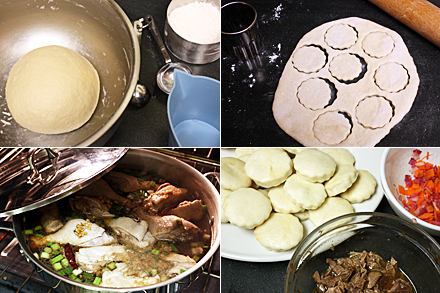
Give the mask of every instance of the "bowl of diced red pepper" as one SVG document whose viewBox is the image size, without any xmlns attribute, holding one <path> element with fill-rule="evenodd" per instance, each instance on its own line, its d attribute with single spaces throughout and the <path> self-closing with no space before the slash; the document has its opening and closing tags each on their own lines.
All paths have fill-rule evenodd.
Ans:
<svg viewBox="0 0 440 293">
<path fill-rule="evenodd" d="M 396 214 L 402 218 L 409 220 L 419 225 L 430 234 L 440 236 L 440 148 L 391 148 L 385 150 L 382 156 L 380 169 L 382 185 L 387 199 L 390 205 Z"/>
</svg>

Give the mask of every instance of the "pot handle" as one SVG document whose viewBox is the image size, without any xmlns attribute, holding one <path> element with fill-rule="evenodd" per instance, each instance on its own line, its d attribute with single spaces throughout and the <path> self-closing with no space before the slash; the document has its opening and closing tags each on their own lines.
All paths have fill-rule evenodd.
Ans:
<svg viewBox="0 0 440 293">
<path fill-rule="evenodd" d="M 212 177 L 216 180 L 215 184 L 213 181 L 212 183 L 215 187 L 217 183 L 218 184 L 220 185 L 220 173 L 218 172 L 207 172 L 202 175 L 208 179 Z"/>
</svg>

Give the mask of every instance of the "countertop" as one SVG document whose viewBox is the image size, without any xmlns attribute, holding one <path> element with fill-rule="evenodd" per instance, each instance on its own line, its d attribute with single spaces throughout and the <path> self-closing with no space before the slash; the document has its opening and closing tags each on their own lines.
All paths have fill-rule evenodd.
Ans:
<svg viewBox="0 0 440 293">
<path fill-rule="evenodd" d="M 287 267 L 289 262 L 285 261 L 269 263 L 244 262 L 232 260 L 222 257 L 221 260 L 222 272 L 221 293 L 228 293 L 263 292 L 283 292 L 284 287 L 284 283 Z M 396 215 L 384 197 L 375 212 L 381 212 Z M 440 237 L 434 237 L 435 240 L 440 243 Z"/>
<path fill-rule="evenodd" d="M 398 147 L 409 146 L 440 146 L 440 125 L 437 121 L 440 114 L 439 100 L 440 90 L 438 75 L 440 64 L 440 49 L 366 0 L 335 0 L 331 1 L 311 0 L 283 0 L 277 1 L 245 0 L 254 6 L 258 13 L 259 32 L 263 43 L 261 55 L 263 66 L 250 68 L 244 63 L 232 58 L 226 50 L 222 50 L 221 74 L 222 116 L 222 147 L 255 146 L 265 146 L 284 147 L 302 146 L 297 141 L 285 133 L 275 122 L 272 112 L 272 104 L 277 85 L 286 64 L 300 38 L 312 29 L 326 22 L 347 17 L 358 17 L 370 20 L 393 30 L 400 34 L 414 60 L 420 79 L 419 89 L 411 110 L 376 146 L 394 146 Z M 434 4 L 440 7 L 440 0 L 430 0 Z M 223 0 L 222 4 L 232 2 Z"/>
<path fill-rule="evenodd" d="M 145 106 L 141 108 L 129 105 L 119 120 L 119 125 L 115 132 L 105 145 L 109 147 L 164 147 L 168 146 L 169 125 L 167 115 L 167 99 L 168 95 L 164 93 L 157 87 L 156 80 L 156 73 L 164 65 L 164 60 L 155 42 L 148 29 L 144 29 L 143 32 L 141 45 L 141 65 L 139 83 L 144 85 L 148 88 L 152 95 L 150 102 Z M 123 9 L 132 22 L 150 14 L 154 17 L 163 39 L 167 7 L 170 1 L 166 0 L 143 1 L 139 0 L 116 0 L 117 4 Z M 206 76 L 220 80 L 220 59 L 211 63 L 203 65 L 188 64 L 196 75 L 201 75 Z M 174 56 L 170 53 L 171 58 L 173 62 L 182 62 Z"/>
</svg>

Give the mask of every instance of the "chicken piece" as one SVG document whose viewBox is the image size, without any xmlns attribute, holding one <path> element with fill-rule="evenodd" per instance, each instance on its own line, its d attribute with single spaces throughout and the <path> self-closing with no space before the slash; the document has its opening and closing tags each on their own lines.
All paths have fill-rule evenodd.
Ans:
<svg viewBox="0 0 440 293">
<path fill-rule="evenodd" d="M 96 238 L 103 236 L 105 230 L 101 227 L 93 223 L 88 222 L 82 219 L 74 219 L 69 221 L 59 230 L 55 233 L 46 235 L 45 237 L 31 236 L 29 239 L 31 248 L 37 248 L 47 244 L 51 242 L 55 242 L 60 244 L 64 244 L 68 243 L 72 245 L 81 245 Z"/>
<path fill-rule="evenodd" d="M 108 245 L 116 243 L 118 241 L 113 236 L 109 235 L 105 232 L 102 235 L 102 236 L 95 238 L 89 241 L 85 242 L 80 245 L 83 247 L 91 247 L 95 246 Z"/>
<path fill-rule="evenodd" d="M 130 199 L 124 197 L 116 193 L 107 183 L 107 182 L 102 179 L 99 179 L 94 182 L 85 188 L 78 191 L 75 195 L 82 195 L 94 197 L 98 197 L 103 196 L 108 198 L 113 201 L 125 206 L 132 208 L 135 206 Z"/>
<path fill-rule="evenodd" d="M 75 260 L 77 265 L 84 271 L 91 272 L 95 272 L 99 270 L 108 263 L 110 262 L 125 261 L 128 257 L 127 252 L 123 246 L 119 245 L 114 245 L 110 246 L 98 246 L 86 248 L 80 248 L 75 254 Z"/>
<path fill-rule="evenodd" d="M 135 276 L 131 276 L 127 274 L 128 268 L 127 264 L 123 263 L 116 263 L 116 269 L 109 271 L 104 272 L 102 276 L 102 280 L 100 286 L 107 287 L 118 287 L 116 288 L 131 287 L 146 286 L 160 282 L 160 276 L 156 275 L 153 277 L 144 276 L 144 277 Z"/>
<path fill-rule="evenodd" d="M 158 187 L 155 193 L 154 193 L 144 201 L 144 206 L 149 209 L 150 213 L 158 214 L 167 207 L 173 206 L 184 200 L 187 193 L 187 190 L 183 188 L 178 188 L 168 183 L 164 183 Z"/>
<path fill-rule="evenodd" d="M 123 232 L 132 236 L 139 241 L 142 241 L 147 231 L 148 227 L 148 223 L 144 220 L 138 221 L 140 222 L 135 222 L 132 218 L 126 217 L 119 217 L 121 218 L 113 219 L 107 224 L 119 235 Z"/>
<path fill-rule="evenodd" d="M 148 224 L 148 228 L 154 237 L 159 240 L 164 240 L 173 242 L 176 241 L 189 241 L 193 240 L 200 230 L 197 226 L 190 222 L 186 220 L 173 215 L 161 216 L 155 216 L 150 214 L 144 209 L 140 207 L 136 207 L 133 211 L 140 219 L 146 220 Z"/>
<path fill-rule="evenodd" d="M 63 225 L 60 219 L 58 207 L 56 203 L 54 203 L 47 206 L 40 208 L 40 210 L 42 214 L 42 216 L 40 220 L 42 226 L 46 232 L 47 233 L 53 233 L 57 231 L 63 227 Z"/>
<path fill-rule="evenodd" d="M 178 204 L 178 206 L 174 208 L 168 210 L 166 209 L 160 214 L 162 215 L 174 215 L 182 218 L 189 221 L 195 221 L 200 220 L 203 218 L 204 212 L 201 200 L 195 200 L 193 201 L 184 201 Z"/>
<path fill-rule="evenodd" d="M 69 199 L 72 209 L 92 220 L 98 219 L 113 218 L 115 215 L 108 212 L 109 207 L 102 203 L 102 201 L 96 198 L 86 196 L 82 196 L 78 195 Z"/>
<path fill-rule="evenodd" d="M 115 171 L 111 171 L 106 175 L 102 178 L 112 187 L 123 192 L 134 192 L 140 190 L 152 189 L 154 182 L 143 180 L 130 175 Z"/>
<path fill-rule="evenodd" d="M 145 233 L 144 238 L 140 241 L 131 235 L 124 232 L 121 232 L 120 237 L 121 237 L 123 242 L 127 242 L 132 244 L 133 245 L 138 247 L 139 248 L 144 248 L 152 246 L 156 243 L 156 239 L 152 236 L 151 232 L 147 231 L 149 232 Z"/>
<path fill-rule="evenodd" d="M 166 255 L 162 254 L 161 259 L 174 264 L 174 266 L 168 270 L 167 274 L 170 275 L 177 274 L 181 274 L 182 271 L 185 271 L 196 265 L 196 262 L 191 258 L 190 257 L 175 253 L 171 252 Z"/>
</svg>

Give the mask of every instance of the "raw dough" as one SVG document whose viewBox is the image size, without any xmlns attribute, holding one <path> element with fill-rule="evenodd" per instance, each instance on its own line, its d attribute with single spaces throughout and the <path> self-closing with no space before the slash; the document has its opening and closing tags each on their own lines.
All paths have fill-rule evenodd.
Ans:
<svg viewBox="0 0 440 293">
<path fill-rule="evenodd" d="M 245 166 L 245 170 L 248 176 L 257 183 L 261 187 L 269 188 L 280 184 L 286 180 L 292 173 L 293 169 L 293 165 L 292 160 L 286 152 L 280 149 L 272 148 L 263 148 L 254 152 L 247 160 Z"/>
<path fill-rule="evenodd" d="M 305 209 L 315 209 L 322 205 L 325 200 L 327 196 L 325 189 L 323 184 L 319 183 L 313 183 L 309 181 L 303 180 L 299 175 L 295 174 L 287 179 L 284 185 L 284 189 L 290 200 L 299 206 Z"/>
<path fill-rule="evenodd" d="M 275 211 L 281 213 L 294 213 L 303 212 L 304 210 L 303 208 L 297 205 L 290 200 L 284 189 L 284 184 L 278 186 L 270 188 L 268 195 L 269 198 Z"/>
<path fill-rule="evenodd" d="M 304 146 L 323 147 L 343 147 L 348 146 L 353 147 L 360 146 L 364 147 L 376 145 L 406 114 L 410 110 L 417 93 L 419 82 L 416 66 L 401 37 L 396 32 L 370 21 L 355 17 L 351 17 L 322 24 L 304 35 L 292 53 L 292 58 L 296 63 L 287 62 L 276 91 L 273 104 L 273 112 L 275 120 L 282 129 Z M 394 118 L 382 127 L 374 129 L 362 126 L 355 117 L 356 107 L 363 98 L 374 95 L 381 96 L 392 102 L 394 108 Z M 335 86 L 337 91 L 335 100 L 332 104 L 322 109 L 312 110 L 305 107 L 300 103 L 297 97 L 297 90 L 303 82 L 312 78 L 322 78 L 330 80 Z M 365 74 L 357 81 L 350 84 L 341 83 L 330 74 L 329 63 L 336 56 L 341 54 L 355 54 L 361 57 L 367 65 Z M 351 26 L 358 32 L 358 40 L 350 48 L 342 50 L 335 50 L 326 43 L 325 34 L 330 28 L 341 24 Z M 401 88 L 406 84 L 405 88 L 397 92 L 394 87 L 392 81 L 385 82 L 382 78 L 397 78 L 392 74 L 380 74 L 383 68 L 378 72 L 376 82 L 374 76 L 377 69 L 382 65 L 388 63 L 401 64 L 408 71 L 403 75 L 408 77 L 396 88 Z M 311 48 L 313 44 L 324 49 L 328 56 L 326 65 L 323 53 L 316 62 L 307 52 L 300 52 L 307 48 Z M 394 48 L 390 53 L 381 58 L 371 57 L 364 50 L 370 54 L 379 56 L 389 51 L 389 38 L 381 33 L 386 34 L 391 37 L 394 43 Z M 299 71 L 294 65 L 301 62 L 309 62 L 314 64 L 308 64 L 311 73 L 304 73 L 308 70 Z M 373 38 L 386 40 L 382 45 L 371 43 Z M 337 113 L 345 113 L 352 119 L 352 127 L 349 120 Z M 338 127 L 340 122 L 345 126 L 342 130 Z M 302 61 L 298 53 L 304 53 Z M 328 116 L 321 116 L 325 113 L 334 113 Z M 369 35 L 381 31 L 380 35 Z M 314 103 L 320 105 L 325 104 L 325 101 L 320 103 Z M 326 95 L 323 99 L 328 100 Z"/>
<path fill-rule="evenodd" d="M 345 49 L 349 48 L 356 43 L 357 39 L 357 32 L 352 26 L 342 23 L 333 26 L 329 28 L 326 32 L 324 37 L 325 41 L 328 45 L 334 49 Z"/>
<path fill-rule="evenodd" d="M 330 103 L 331 97 L 331 90 L 329 86 L 325 80 L 320 78 L 312 78 L 307 80 L 306 80 L 299 86 L 297 94 L 300 103 L 305 107 L 309 109 L 314 110 L 322 109 Z"/>
<path fill-rule="evenodd" d="M 385 32 L 376 31 L 378 32 L 373 32 L 369 34 L 363 39 L 362 43 L 362 47 L 365 53 L 372 57 L 377 58 L 381 58 L 386 56 L 392 52 L 394 48 L 395 44 L 393 38 Z"/>
<path fill-rule="evenodd" d="M 338 165 L 349 164 L 354 165 L 355 163 L 355 159 L 351 152 L 346 149 L 342 148 L 325 148 L 321 149 L 321 151 L 329 155 L 334 159 L 337 164 Z"/>
<path fill-rule="evenodd" d="M 312 73 L 318 71 L 326 65 L 327 61 L 327 57 L 324 51 L 320 48 L 316 46 L 311 46 L 307 45 L 298 49 L 296 53 L 292 57 L 292 62 L 294 67 L 299 71 L 305 73 Z"/>
<path fill-rule="evenodd" d="M 230 193 L 224 200 L 223 206 L 224 208 L 226 218 L 230 221 L 230 223 L 241 228 L 252 229 L 262 224 L 270 215 L 272 208 L 269 198 L 264 195 L 260 192 L 251 188 L 242 188 Z"/>
<path fill-rule="evenodd" d="M 353 213 L 354 210 L 351 204 L 346 200 L 342 198 L 338 197 L 328 197 L 322 205 L 317 209 L 313 210 L 309 210 L 309 218 L 316 228 L 317 227 L 326 222 L 339 216 L 346 214 Z M 343 223 L 338 221 L 338 225 Z"/>
<path fill-rule="evenodd" d="M 356 168 L 351 164 L 345 164 L 343 165 L 338 165 L 335 173 L 333 177 L 324 183 L 324 186 L 328 196 L 335 196 L 347 190 L 356 181 L 358 174 Z"/>
<path fill-rule="evenodd" d="M 37 48 L 21 57 L 11 70 L 6 84 L 6 99 L 9 110 L 17 123 L 23 127 L 38 133 L 49 134 L 58 134 L 72 131 L 84 125 L 91 117 L 98 103 L 100 88 L 100 83 L 98 73 L 89 61 L 73 50 L 56 45 Z"/>
<path fill-rule="evenodd" d="M 360 203 L 370 198 L 375 192 L 377 183 L 373 175 L 371 175 L 368 171 L 364 170 L 358 170 L 358 178 L 350 188 L 339 196 L 347 200 L 351 203 Z"/>
<path fill-rule="evenodd" d="M 395 62 L 390 62 L 382 65 L 377 69 L 374 78 L 376 83 L 379 88 L 390 93 L 396 93 L 401 91 L 405 89 L 409 82 L 409 75 L 407 69 L 402 65 Z"/>
<path fill-rule="evenodd" d="M 331 60 L 329 66 L 329 70 L 333 77 L 341 81 L 348 81 L 356 79 L 360 75 L 362 71 L 362 64 L 360 60 L 356 55 L 352 54 L 348 54 L 344 53 L 336 56 Z"/>
<path fill-rule="evenodd" d="M 298 245 L 298 244 L 303 238 L 304 229 L 298 218 L 290 214 L 276 213 L 272 213 L 268 220 L 254 230 L 254 232 L 257 241 L 267 249 L 273 251 L 287 251 Z"/>
<path fill-rule="evenodd" d="M 331 178 L 335 172 L 336 168 L 336 163 L 333 158 L 329 155 L 318 150 L 314 149 L 308 149 L 295 156 L 293 160 L 294 166 L 297 173 L 302 179 L 312 182 L 323 182 Z"/>
<path fill-rule="evenodd" d="M 373 129 L 383 127 L 390 122 L 393 117 L 393 107 L 392 103 L 383 97 L 377 96 L 370 96 L 360 101 L 356 108 L 356 116 L 357 120 L 362 126 Z"/>
<path fill-rule="evenodd" d="M 221 187 L 231 190 L 236 190 L 240 188 L 244 188 L 251 187 L 252 181 L 247 175 L 245 171 L 245 162 L 239 159 L 232 157 L 222 157 L 221 160 Z"/>
</svg>

